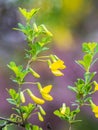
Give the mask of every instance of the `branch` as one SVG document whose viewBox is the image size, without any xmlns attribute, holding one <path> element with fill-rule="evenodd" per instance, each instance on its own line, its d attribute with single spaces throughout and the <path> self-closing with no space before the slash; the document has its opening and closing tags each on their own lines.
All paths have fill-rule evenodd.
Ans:
<svg viewBox="0 0 98 130">
<path fill-rule="evenodd" d="M 4 128 L 7 124 L 14 124 L 18 126 L 24 127 L 24 124 L 23 124 L 19 122 L 12 121 L 9 119 L 3 118 L 5 117 L 0 117 L 0 120 L 6 121 L 6 123 L 2 124 L 0 127 L 0 129 Z"/>
</svg>

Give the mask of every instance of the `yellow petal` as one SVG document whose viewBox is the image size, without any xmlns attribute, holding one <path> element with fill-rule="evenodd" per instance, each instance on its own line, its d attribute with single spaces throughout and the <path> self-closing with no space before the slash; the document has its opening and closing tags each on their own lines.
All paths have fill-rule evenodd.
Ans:
<svg viewBox="0 0 98 130">
<path fill-rule="evenodd" d="M 94 90 L 94 91 L 98 91 L 98 84 L 96 84 Z"/>
<path fill-rule="evenodd" d="M 98 106 L 94 106 L 92 110 L 94 113 L 98 113 Z"/>
<path fill-rule="evenodd" d="M 98 118 L 98 113 L 94 115 L 96 116 L 94 117 Z"/>
<path fill-rule="evenodd" d="M 44 104 L 46 102 L 42 99 L 37 97 L 32 93 L 30 89 L 27 89 L 27 91 L 32 100 L 37 104 Z"/>
<path fill-rule="evenodd" d="M 26 17 L 27 13 L 26 9 L 22 8 L 19 7 L 19 10 L 24 17 Z"/>
<path fill-rule="evenodd" d="M 56 76 L 63 76 L 64 74 L 59 70 L 52 70 L 52 73 Z"/>
<path fill-rule="evenodd" d="M 37 104 L 44 104 L 46 102 L 44 100 L 37 97 L 33 95 L 31 97 L 33 101 Z"/>
<path fill-rule="evenodd" d="M 65 66 L 63 61 L 61 60 L 57 60 L 57 61 L 51 64 L 50 67 L 51 70 L 64 69 L 67 67 Z"/>
<path fill-rule="evenodd" d="M 45 87 L 41 89 L 41 93 L 46 93 L 47 94 L 51 91 L 52 87 L 52 85 L 47 85 L 49 86 L 45 86 Z"/>
<path fill-rule="evenodd" d="M 64 65 L 64 61 L 63 61 L 59 59 L 57 62 L 60 66 L 60 69 L 65 69 L 66 66 Z"/>
<path fill-rule="evenodd" d="M 42 96 L 45 100 L 50 101 L 54 100 L 53 99 L 53 97 L 51 95 L 43 93 Z"/>
</svg>

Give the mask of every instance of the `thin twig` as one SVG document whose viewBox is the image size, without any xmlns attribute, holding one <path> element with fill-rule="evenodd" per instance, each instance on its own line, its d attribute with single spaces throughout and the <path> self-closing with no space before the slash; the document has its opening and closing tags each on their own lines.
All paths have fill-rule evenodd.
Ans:
<svg viewBox="0 0 98 130">
<path fill-rule="evenodd" d="M 6 121 L 6 123 L 4 123 L 1 127 L 0 125 L 1 130 L 3 128 L 8 124 L 13 124 L 24 127 L 24 125 L 19 122 L 12 121 L 9 119 L 2 117 L 0 117 L 0 120 Z"/>
</svg>

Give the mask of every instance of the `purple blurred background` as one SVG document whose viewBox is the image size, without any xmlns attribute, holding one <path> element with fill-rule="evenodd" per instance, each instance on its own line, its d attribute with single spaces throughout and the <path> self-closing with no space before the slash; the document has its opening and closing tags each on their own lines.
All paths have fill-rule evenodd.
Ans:
<svg viewBox="0 0 98 130">
<path fill-rule="evenodd" d="M 48 102 L 44 105 L 47 115 L 44 122 L 40 123 L 36 116 L 30 121 L 43 127 L 44 130 L 48 130 L 46 125 L 49 123 L 53 130 L 67 130 L 68 126 L 66 122 L 62 121 L 57 117 L 52 114 L 54 110 L 59 108 L 63 102 L 70 106 L 71 102 L 74 100 L 75 96 L 67 87 L 68 85 L 72 85 L 78 77 L 83 77 L 83 71 L 75 62 L 75 60 L 81 59 L 82 55 L 83 55 L 81 51 L 81 46 L 83 42 L 91 42 L 93 41 L 98 42 L 98 0 L 70 0 L 72 1 L 64 0 L 46 0 L 48 1 L 42 0 L 38 1 L 34 0 L 28 0 L 28 2 L 24 0 L 0 0 L 0 56 L 1 54 L 0 61 L 0 71 L 1 69 L 0 78 L 0 103 L 1 101 L 0 110 L 0 116 L 8 117 L 12 111 L 10 106 L 6 100 L 9 96 L 7 93 L 6 88 L 14 88 L 18 86 L 10 80 L 11 73 L 7 66 L 10 61 L 14 61 L 18 64 L 25 65 L 24 51 L 26 44 L 23 34 L 17 31 L 12 30 L 12 28 L 17 27 L 17 22 L 23 22 L 23 18 L 21 16 L 18 11 L 18 6 L 23 7 L 29 9 L 37 7 L 41 9 L 35 19 L 38 25 L 42 23 L 46 25 L 54 35 L 51 47 L 51 52 L 55 53 L 59 57 L 64 61 L 67 67 L 64 71 L 64 77 L 55 77 L 50 73 L 48 68 L 46 64 L 42 63 L 35 65 L 37 70 L 41 75 L 40 82 L 44 85 L 53 84 L 53 90 L 51 94 L 54 98 L 53 102 Z M 94 116 L 89 108 L 83 108 L 78 118 L 83 120 L 82 122 L 75 125 L 72 130 L 84 129 L 87 130 L 98 130 L 97 120 Z M 94 102 L 98 105 L 98 93 L 97 91 L 93 98 Z M 98 64 L 97 62 L 92 70 L 98 71 Z M 95 78 L 98 82 L 98 74 L 96 74 Z M 33 79 L 30 77 L 28 77 L 28 80 Z M 17 128 L 13 128 L 15 129 L 17 130 Z"/>
</svg>

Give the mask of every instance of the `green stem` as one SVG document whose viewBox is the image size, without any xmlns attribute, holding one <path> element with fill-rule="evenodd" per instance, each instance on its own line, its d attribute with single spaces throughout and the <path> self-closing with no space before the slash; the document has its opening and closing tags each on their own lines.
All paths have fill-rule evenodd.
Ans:
<svg viewBox="0 0 98 130">
<path fill-rule="evenodd" d="M 21 110 L 21 101 L 19 104 L 20 115 L 22 119 L 22 122 L 24 125 L 25 121 L 23 117 L 23 114 Z M 18 91 L 19 95 L 19 100 L 20 98 L 21 87 L 19 83 L 19 87 Z"/>
<path fill-rule="evenodd" d="M 0 120 L 6 121 L 6 123 L 4 125 L 0 126 L 1 130 L 3 128 L 8 124 L 15 124 L 15 125 L 24 127 L 24 125 L 20 123 L 13 121 L 12 121 L 9 119 L 2 117 L 0 117 Z"/>
<path fill-rule="evenodd" d="M 25 82 L 22 84 L 29 84 L 36 85 L 40 82 Z"/>
<path fill-rule="evenodd" d="M 72 130 L 71 123 L 69 125 L 69 130 Z"/>
<path fill-rule="evenodd" d="M 49 60 L 43 60 L 45 59 L 41 60 L 43 59 L 37 59 L 37 61 L 46 62 Z"/>
<path fill-rule="evenodd" d="M 9 130 L 7 128 L 7 124 L 4 128 L 4 130 Z"/>
<path fill-rule="evenodd" d="M 32 62 L 32 57 L 28 62 L 26 68 L 27 71 L 29 67 Z"/>
<path fill-rule="evenodd" d="M 91 68 L 96 62 L 97 60 L 98 62 L 98 58 L 96 58 L 91 64 Z"/>
<path fill-rule="evenodd" d="M 40 57 L 36 57 L 39 58 L 49 58 L 49 56 L 38 56 Z"/>
</svg>

